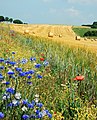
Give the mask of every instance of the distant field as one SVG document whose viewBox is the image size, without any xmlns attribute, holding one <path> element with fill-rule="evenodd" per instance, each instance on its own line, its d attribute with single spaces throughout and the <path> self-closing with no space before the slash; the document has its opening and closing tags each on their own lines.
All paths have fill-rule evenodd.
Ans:
<svg viewBox="0 0 97 120">
<path fill-rule="evenodd" d="M 82 37 L 83 37 L 84 34 L 88 31 L 93 31 L 97 30 L 97 29 L 95 29 L 87 27 L 88 28 L 82 27 L 74 27 L 72 28 L 75 33 L 76 34 Z"/>
</svg>

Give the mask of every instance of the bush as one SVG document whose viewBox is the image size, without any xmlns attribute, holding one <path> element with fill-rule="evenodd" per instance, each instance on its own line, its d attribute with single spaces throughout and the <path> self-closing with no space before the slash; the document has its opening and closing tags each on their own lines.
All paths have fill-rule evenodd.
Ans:
<svg viewBox="0 0 97 120">
<path fill-rule="evenodd" d="M 0 22 L 6 21 L 5 20 L 3 16 L 0 16 Z"/>
<path fill-rule="evenodd" d="M 97 36 L 97 31 L 88 31 L 83 35 L 86 36 Z"/>
<path fill-rule="evenodd" d="M 23 24 L 23 22 L 22 21 L 17 19 L 18 20 L 14 20 L 13 23 L 19 24 Z"/>
</svg>

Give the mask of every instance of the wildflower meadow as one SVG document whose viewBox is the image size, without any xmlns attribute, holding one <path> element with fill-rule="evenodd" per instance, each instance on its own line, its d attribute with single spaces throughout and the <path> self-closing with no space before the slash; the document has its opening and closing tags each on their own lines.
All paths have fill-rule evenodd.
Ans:
<svg viewBox="0 0 97 120">
<path fill-rule="evenodd" d="M 56 42 L 55 41 L 37 37 L 34 37 L 30 35 L 24 35 L 20 33 L 11 30 L 10 25 L 0 23 L 0 34 L 2 38 L 0 40 L 0 119 L 3 120 L 97 120 L 97 54 L 93 52 L 86 49 L 87 48 L 74 47 L 60 43 Z"/>
</svg>

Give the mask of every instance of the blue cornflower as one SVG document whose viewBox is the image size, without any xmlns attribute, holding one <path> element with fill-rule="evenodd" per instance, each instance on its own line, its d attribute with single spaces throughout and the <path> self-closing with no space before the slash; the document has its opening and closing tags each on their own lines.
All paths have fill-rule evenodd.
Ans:
<svg viewBox="0 0 97 120">
<path fill-rule="evenodd" d="M 42 76 L 38 74 L 37 77 L 37 78 L 42 79 Z"/>
<path fill-rule="evenodd" d="M 12 54 L 15 54 L 15 52 L 12 52 Z"/>
<path fill-rule="evenodd" d="M 13 103 L 10 103 L 6 106 L 11 107 L 13 106 Z"/>
<path fill-rule="evenodd" d="M 37 116 L 39 114 L 40 110 L 37 110 L 35 112 Z"/>
<path fill-rule="evenodd" d="M 21 102 L 25 105 L 28 104 L 28 99 L 24 100 Z"/>
<path fill-rule="evenodd" d="M 0 62 L 4 62 L 4 58 L 0 58 Z"/>
<path fill-rule="evenodd" d="M 10 61 L 9 65 L 10 64 L 11 65 L 15 65 L 16 63 L 17 62 Z"/>
<path fill-rule="evenodd" d="M 47 114 L 49 118 L 52 118 L 52 114 L 51 114 L 48 112 Z"/>
<path fill-rule="evenodd" d="M 40 108 L 44 105 L 41 103 L 37 103 L 36 106 Z"/>
<path fill-rule="evenodd" d="M 25 114 L 21 117 L 25 120 L 27 120 L 29 117 L 29 115 Z"/>
<path fill-rule="evenodd" d="M 30 60 L 31 61 L 36 61 L 36 58 L 35 57 L 31 57 Z"/>
<path fill-rule="evenodd" d="M 33 99 L 31 103 L 34 105 L 35 105 L 35 101 Z"/>
<path fill-rule="evenodd" d="M 34 108 L 34 105 L 29 103 L 27 104 L 28 108 Z"/>
<path fill-rule="evenodd" d="M 4 115 L 1 111 L 0 114 L 0 119 L 4 118 Z"/>
<path fill-rule="evenodd" d="M 21 63 L 22 61 L 22 64 L 25 64 L 29 61 L 26 59 L 22 59 Z"/>
<path fill-rule="evenodd" d="M 33 83 L 31 81 L 27 81 L 27 84 L 31 85 Z"/>
<path fill-rule="evenodd" d="M 0 79 L 1 79 L 5 78 L 1 75 L 3 74 L 0 74 Z"/>
<path fill-rule="evenodd" d="M 36 63 L 35 68 L 40 68 L 41 66 L 41 64 L 37 64 Z"/>
<path fill-rule="evenodd" d="M 38 118 L 42 118 L 43 117 L 41 112 L 40 111 L 37 117 Z"/>
<path fill-rule="evenodd" d="M 4 84 L 9 85 L 11 83 L 7 81 L 5 82 L 4 83 Z"/>
<path fill-rule="evenodd" d="M 30 117 L 30 118 L 34 118 L 35 120 L 36 117 L 33 113 Z"/>
<path fill-rule="evenodd" d="M 4 66 L 0 66 L 0 69 L 3 70 L 4 68 Z"/>
<path fill-rule="evenodd" d="M 18 70 L 18 72 L 22 71 L 22 68 L 15 68 L 17 72 Z"/>
<path fill-rule="evenodd" d="M 29 73 L 29 71 L 27 71 L 26 70 L 25 75 L 28 75 Z"/>
<path fill-rule="evenodd" d="M 15 92 L 16 91 L 12 88 L 6 88 L 6 92 L 10 92 L 8 93 L 14 94 Z"/>
<path fill-rule="evenodd" d="M 9 75 L 13 75 L 15 73 L 11 70 L 10 70 L 6 73 Z"/>
<path fill-rule="evenodd" d="M 45 66 L 46 66 L 50 63 L 48 61 L 44 61 L 43 64 Z"/>
<path fill-rule="evenodd" d="M 33 70 L 29 70 L 29 74 L 34 74 L 36 72 Z"/>
<path fill-rule="evenodd" d="M 27 76 L 28 79 L 31 79 L 33 77 L 31 76 Z"/>
<path fill-rule="evenodd" d="M 3 100 L 9 99 L 10 98 L 10 94 L 5 93 L 2 97 Z"/>
<path fill-rule="evenodd" d="M 20 72 L 19 75 L 21 77 L 25 76 L 25 72 Z"/>
</svg>

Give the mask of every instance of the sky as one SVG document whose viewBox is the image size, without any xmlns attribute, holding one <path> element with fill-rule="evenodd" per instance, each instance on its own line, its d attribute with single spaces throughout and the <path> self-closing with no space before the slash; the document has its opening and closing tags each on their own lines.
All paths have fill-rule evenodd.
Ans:
<svg viewBox="0 0 97 120">
<path fill-rule="evenodd" d="M 0 0 L 0 16 L 9 17 L 13 18 L 14 19 L 19 19 L 26 23 L 35 24 L 57 24 L 74 25 L 91 24 L 95 21 L 97 21 L 97 0 Z"/>
</svg>

